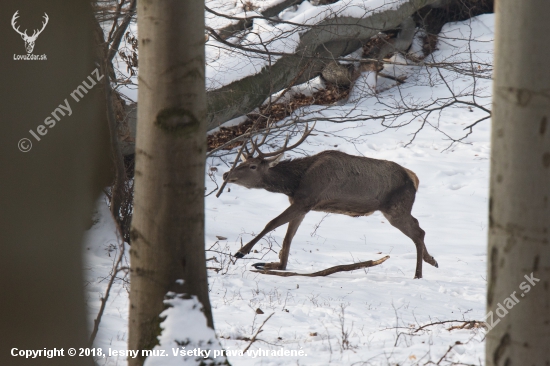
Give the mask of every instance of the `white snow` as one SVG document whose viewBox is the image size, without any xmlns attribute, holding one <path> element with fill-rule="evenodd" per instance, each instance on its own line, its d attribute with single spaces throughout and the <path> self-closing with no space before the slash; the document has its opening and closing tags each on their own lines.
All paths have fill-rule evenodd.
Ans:
<svg viewBox="0 0 550 366">
<path fill-rule="evenodd" d="M 143 366 L 173 366 L 198 365 L 197 359 L 204 365 L 212 365 L 224 362 L 222 348 L 217 339 L 214 330 L 208 327 L 206 318 L 202 312 L 202 305 L 195 296 L 190 299 L 184 299 L 174 294 L 164 302 L 168 307 L 160 316 L 165 319 L 161 324 L 162 332 L 159 338 L 159 344 L 152 350 L 154 357 L 148 357 Z"/>
<path fill-rule="evenodd" d="M 484 332 L 479 329 L 446 330 L 453 324 L 434 325 L 415 333 L 410 331 L 433 321 L 460 320 L 483 320 L 485 314 L 487 221 L 490 139 L 490 120 L 480 123 L 462 143 L 452 145 L 448 137 L 459 138 L 465 135 L 464 128 L 485 115 L 480 111 L 458 105 L 433 114 L 411 144 L 405 147 L 423 122 L 417 118 L 403 118 L 391 123 L 412 122 L 396 129 L 385 129 L 377 120 L 331 123 L 322 119 L 343 116 L 351 117 L 384 112 L 399 92 L 408 100 L 420 101 L 451 95 L 447 87 L 437 82 L 438 72 L 410 66 L 395 70 L 409 77 L 399 90 L 394 85 L 373 97 L 368 76 L 356 82 L 353 98 L 345 105 L 304 108 L 317 113 L 316 132 L 292 156 L 311 155 L 323 150 L 336 149 L 351 154 L 394 161 L 414 171 L 421 180 L 413 213 L 426 233 L 426 247 L 439 263 L 439 269 L 424 263 L 424 279 L 413 280 L 416 254 L 413 242 L 390 225 L 380 213 L 360 218 L 309 212 L 298 231 L 291 247 L 288 270 L 310 272 L 337 265 L 391 256 L 384 264 L 365 270 L 340 273 L 321 278 L 267 276 L 249 271 L 251 264 L 261 261 L 275 261 L 287 226 L 277 229 L 256 245 L 257 251 L 231 265 L 223 255 L 209 250 L 206 257 L 216 257 L 218 262 L 209 261 L 208 266 L 225 268 L 218 272 L 209 269 L 209 282 L 216 332 L 223 347 L 229 351 L 242 351 L 263 321 L 274 312 L 249 350 L 260 353 L 228 356 L 233 365 L 415 365 L 438 360 L 454 345 L 441 365 L 450 365 L 451 361 L 479 365 L 484 365 Z M 287 196 L 230 185 L 219 199 L 212 195 L 206 198 L 206 247 L 233 254 L 268 222 L 289 206 Z M 477 60 L 492 63 L 493 14 L 444 26 L 438 51 L 433 54 L 434 61 L 469 60 L 468 48 L 472 49 Z M 95 317 L 99 305 L 98 295 L 103 293 L 114 255 L 108 256 L 109 244 L 116 244 L 113 225 L 104 203 L 98 202 L 98 222 L 89 230 L 86 240 L 89 286 L 90 321 Z M 95 346 L 123 350 L 127 348 L 128 294 L 119 280 L 111 293 Z M 478 79 L 475 85 L 470 77 L 443 70 L 443 75 L 450 80 L 450 88 L 456 93 L 477 88 L 483 96 L 479 101 L 489 107 L 491 84 L 490 79 Z M 219 159 L 211 159 L 206 163 L 217 168 L 214 174 L 219 185 L 228 166 Z M 99 360 L 99 365 L 126 365 L 123 358 L 107 357 Z M 182 321 L 180 330 L 187 327 L 185 317 L 174 310 L 174 317 Z M 302 350 L 304 356 L 286 356 L 275 354 Z M 207 192 L 216 187 L 207 176 Z"/>
<path fill-rule="evenodd" d="M 382 11 L 396 9 L 408 1 L 405 0 L 341 0 L 331 4 L 315 6 L 308 1 L 304 1 L 293 9 L 288 9 L 280 14 L 280 18 L 287 23 L 277 23 L 268 21 L 264 19 L 255 19 L 251 30 L 227 40 L 246 48 L 263 52 L 267 50 L 273 53 L 293 53 L 299 45 L 301 34 L 305 33 L 313 25 L 318 24 L 327 18 L 347 17 L 363 18 Z M 262 69 L 281 57 L 276 55 L 268 56 L 244 50 L 237 52 L 211 37 L 206 44 L 206 61 L 208 66 L 206 72 L 206 79 L 207 89 L 216 89 L 247 76 L 259 73 Z M 221 20 L 206 11 L 207 25 L 215 29 L 219 29 L 228 24 L 236 21 Z M 212 4 L 230 12 L 232 16 L 245 17 L 245 12 L 237 13 L 239 9 L 218 0 L 213 0 Z M 247 16 L 260 15 L 248 12 Z M 249 2 L 255 5 L 261 3 L 256 1 Z"/>
</svg>

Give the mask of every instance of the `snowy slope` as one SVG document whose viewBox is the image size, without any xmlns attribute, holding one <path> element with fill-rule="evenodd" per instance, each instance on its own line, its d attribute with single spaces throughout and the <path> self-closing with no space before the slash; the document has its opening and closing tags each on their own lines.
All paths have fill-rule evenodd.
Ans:
<svg viewBox="0 0 550 366">
<path fill-rule="evenodd" d="M 335 149 L 351 154 L 394 161 L 414 171 L 421 180 L 413 213 L 426 233 L 425 241 L 429 251 L 439 263 L 439 269 L 424 263 L 424 279 L 413 280 L 416 254 L 413 242 L 390 225 L 380 213 L 360 218 L 309 212 L 293 240 L 287 270 L 310 272 L 337 265 L 391 256 L 384 264 L 366 270 L 339 273 L 323 278 L 269 276 L 250 272 L 251 264 L 260 261 L 275 261 L 286 230 L 285 224 L 256 245 L 257 252 L 237 261 L 235 265 L 227 265 L 227 255 L 207 251 L 207 257 L 215 257 L 219 263 L 209 261 L 208 266 L 225 268 L 217 273 L 211 269 L 209 282 L 216 332 L 226 350 L 243 350 L 262 322 L 273 313 L 250 350 L 301 350 L 308 356 L 235 355 L 228 358 L 235 365 L 396 365 L 422 365 L 430 360 L 436 362 L 446 355 L 440 365 L 449 365 L 452 361 L 478 365 L 483 364 L 483 331 L 479 329 L 446 330 L 453 324 L 434 325 L 414 333 L 410 331 L 430 322 L 450 320 L 483 320 L 485 312 L 487 215 L 488 197 L 490 121 L 481 122 L 463 143 L 450 146 L 447 135 L 458 139 L 464 135 L 463 127 L 484 116 L 481 112 L 462 107 L 444 110 L 440 117 L 433 116 L 411 145 L 404 147 L 423 122 L 416 120 L 405 127 L 383 131 L 378 121 L 333 124 L 319 119 L 314 133 L 294 156 Z M 206 198 L 206 247 L 231 254 L 263 229 L 266 223 L 289 206 L 286 196 L 230 185 L 219 199 L 212 195 Z M 114 255 L 108 256 L 109 244 L 115 244 L 114 228 L 104 203 L 99 202 L 97 215 L 98 223 L 91 228 L 86 238 L 90 319 L 94 318 L 99 306 L 99 294 L 103 292 Z M 433 56 L 436 61 L 460 57 L 469 60 L 468 54 L 457 55 L 456 49 L 474 48 L 478 57 L 491 61 L 494 15 L 483 15 L 467 21 L 445 25 L 439 49 Z M 126 348 L 128 309 L 127 291 L 118 280 L 109 300 L 96 342 L 97 348 L 122 350 Z M 401 91 L 419 99 L 445 95 L 449 90 L 443 85 L 430 86 L 428 70 L 408 68 L 409 81 Z M 324 108 L 322 113 L 329 117 L 347 113 L 351 115 L 375 111 L 381 107 L 375 98 L 363 97 L 356 103 Z M 452 76 L 452 90 L 472 89 L 472 78 Z M 228 166 L 218 159 L 208 160 L 209 167 L 217 167 L 215 176 L 219 184 Z M 123 357 L 107 357 L 99 360 L 99 364 L 126 365 Z M 491 86 L 490 80 L 478 80 L 476 85 L 488 96 Z M 389 98 L 397 92 L 395 87 L 379 93 L 380 98 Z M 362 77 L 355 86 L 356 90 L 367 89 Z M 207 176 L 208 192 L 216 187 Z M 479 42 L 465 42 L 471 36 Z M 255 314 L 259 307 L 265 314 Z"/>
<path fill-rule="evenodd" d="M 228 40 L 251 50 L 293 53 L 299 45 L 301 35 L 309 30 L 311 25 L 319 24 L 325 19 L 335 17 L 346 17 L 365 18 L 386 10 L 397 9 L 404 4 L 406 0 L 341 0 L 330 4 L 314 6 L 311 2 L 305 1 L 280 13 L 279 18 L 287 23 L 275 23 L 262 19 L 255 19 L 250 31 L 238 39 L 232 38 Z M 268 58 L 264 55 L 253 52 L 243 51 L 236 52 L 218 41 L 210 38 L 206 45 L 206 84 L 207 90 L 221 87 L 249 75 L 253 75 L 261 71 L 265 67 L 279 59 L 279 56 L 273 55 Z M 253 1 L 234 3 L 218 0 L 207 1 L 207 5 L 216 11 L 241 18 L 257 15 L 264 9 L 278 1 Z M 214 16 L 206 11 L 206 25 L 216 29 L 238 21 Z M 257 12 L 253 11 L 246 12 L 241 8 L 246 4 L 253 5 Z"/>
</svg>

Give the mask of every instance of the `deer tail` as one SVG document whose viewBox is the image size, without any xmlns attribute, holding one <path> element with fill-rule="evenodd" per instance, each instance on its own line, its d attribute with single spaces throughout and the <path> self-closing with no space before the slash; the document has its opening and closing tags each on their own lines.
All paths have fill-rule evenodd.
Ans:
<svg viewBox="0 0 550 366">
<path fill-rule="evenodd" d="M 416 191 L 418 191 L 419 181 L 419 180 L 416 174 L 410 170 L 405 168 L 404 168 L 408 176 L 409 176 L 413 183 Z"/>
</svg>

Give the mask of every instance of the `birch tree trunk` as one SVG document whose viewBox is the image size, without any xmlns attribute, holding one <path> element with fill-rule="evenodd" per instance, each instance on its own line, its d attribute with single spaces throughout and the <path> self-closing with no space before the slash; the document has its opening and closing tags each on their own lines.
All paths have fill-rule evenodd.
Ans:
<svg viewBox="0 0 550 366">
<path fill-rule="evenodd" d="M 206 104 L 204 66 L 204 2 L 199 0 L 170 0 L 162 1 L 142 0 L 138 5 L 139 44 L 140 48 L 139 101 L 136 154 L 134 215 L 132 224 L 131 273 L 129 348 L 137 350 L 152 349 L 158 342 L 157 337 L 160 333 L 160 314 L 165 308 L 163 301 L 168 291 L 197 296 L 202 305 L 209 327 L 213 328 L 208 292 L 204 247 L 204 166 L 206 146 Z M 143 365 L 144 357 L 129 358 L 129 366 Z"/>
<path fill-rule="evenodd" d="M 501 0 L 496 3 L 497 23 L 494 84 L 490 206 L 490 216 L 487 307 L 489 327 L 495 326 L 487 335 L 486 352 L 486 365 L 550 365 L 550 358 L 550 256 L 550 138 L 550 70 L 548 66 L 550 58 L 550 24 L 547 17 L 550 12 L 550 3 L 546 0 L 521 1 Z"/>
</svg>

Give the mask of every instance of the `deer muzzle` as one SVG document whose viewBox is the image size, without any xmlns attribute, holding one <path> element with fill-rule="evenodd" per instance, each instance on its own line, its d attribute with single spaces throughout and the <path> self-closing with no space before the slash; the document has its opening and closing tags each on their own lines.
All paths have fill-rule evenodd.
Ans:
<svg viewBox="0 0 550 366">
<path fill-rule="evenodd" d="M 223 180 L 229 182 L 229 183 L 233 183 L 233 182 L 237 181 L 237 178 L 233 177 L 230 177 L 230 172 L 227 172 L 223 174 Z"/>
</svg>

